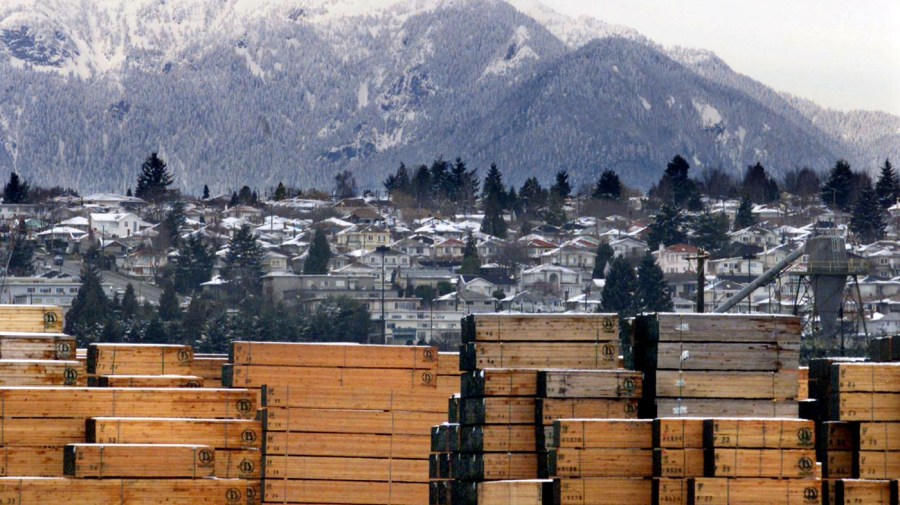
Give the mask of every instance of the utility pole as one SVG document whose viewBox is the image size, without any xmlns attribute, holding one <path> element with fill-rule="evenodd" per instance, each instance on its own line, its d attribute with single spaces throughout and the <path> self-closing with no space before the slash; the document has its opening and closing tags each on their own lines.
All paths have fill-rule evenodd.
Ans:
<svg viewBox="0 0 900 505">
<path fill-rule="evenodd" d="M 685 258 L 689 260 L 697 260 L 697 287 L 696 304 L 695 313 L 703 313 L 705 309 L 705 263 L 709 256 L 710 255 L 700 248 L 696 256 L 689 256 Z M 715 297 L 713 301 L 715 304 Z"/>
</svg>

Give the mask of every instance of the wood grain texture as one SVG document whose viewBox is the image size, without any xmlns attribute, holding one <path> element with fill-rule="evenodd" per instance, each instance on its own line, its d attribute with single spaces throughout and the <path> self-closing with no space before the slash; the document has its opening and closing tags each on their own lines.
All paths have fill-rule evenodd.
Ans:
<svg viewBox="0 0 900 505">
<path fill-rule="evenodd" d="M 711 419 L 704 421 L 704 444 L 707 449 L 730 448 L 773 449 L 815 449 L 815 424 L 812 420 L 790 419 L 723 419 Z"/>
<path fill-rule="evenodd" d="M 617 314 L 543 314 L 537 315 L 515 314 L 478 314 L 470 317 L 474 324 L 474 333 L 464 332 L 463 343 L 474 342 L 505 341 L 509 342 L 518 341 L 538 342 L 550 340 L 592 342 L 614 340 L 619 332 L 618 318 Z"/>
<path fill-rule="evenodd" d="M 0 478 L 0 503 L 15 505 L 43 505 L 61 503 L 77 505 L 239 505 L 260 503 L 260 491 L 258 483 L 243 480 L 223 479 L 99 479 L 43 478 Z"/>
<path fill-rule="evenodd" d="M 594 448 L 624 448 L 649 449 L 653 447 L 652 426 L 652 420 L 618 420 L 567 419 L 554 421 L 554 437 L 560 448 L 577 448 L 581 449 Z"/>
<path fill-rule="evenodd" d="M 89 374 L 104 375 L 190 375 L 193 356 L 193 349 L 186 345 L 162 344 L 102 344 L 96 343 L 88 345 L 87 358 L 87 369 Z"/>
<path fill-rule="evenodd" d="M 447 414 L 447 397 L 436 393 L 436 390 L 426 388 L 411 390 L 373 390 L 359 391 L 349 387 L 307 387 L 301 384 L 269 385 L 262 390 L 262 405 L 266 407 L 363 410 L 387 410 L 429 412 Z"/>
<path fill-rule="evenodd" d="M 255 365 L 338 368 L 417 369 L 437 371 L 438 365 L 438 351 L 433 346 L 364 345 L 348 343 L 295 343 L 251 342 L 236 341 L 231 344 L 230 361 L 237 365 Z"/>
<path fill-rule="evenodd" d="M 263 386 L 288 385 L 301 385 L 312 389 L 338 387 L 351 388 L 358 392 L 375 390 L 379 391 L 399 389 L 434 389 L 437 384 L 437 376 L 433 370 L 405 369 L 345 368 L 244 365 L 224 365 L 223 370 L 223 386 L 234 387 L 259 388 Z"/>
<path fill-rule="evenodd" d="M 605 505 L 613 503 L 620 505 L 646 505 L 652 502 L 652 481 L 648 479 L 606 478 L 564 478 L 554 480 L 554 504 L 565 505 Z"/>
<path fill-rule="evenodd" d="M 599 343 L 547 343 L 543 342 L 531 343 L 511 342 L 470 343 L 461 348 L 461 368 L 465 370 L 478 370 L 492 368 L 521 369 L 612 369 L 618 367 L 619 342 L 613 340 Z"/>
<path fill-rule="evenodd" d="M 548 370 L 538 372 L 538 395 L 545 398 L 641 398 L 643 380 L 642 372 L 620 370 Z"/>
<path fill-rule="evenodd" d="M 357 482 L 353 481 L 321 480 L 265 480 L 264 485 L 264 498 L 265 502 L 285 503 L 365 505 L 421 505 L 428 502 L 428 483 Z"/>
<path fill-rule="evenodd" d="M 275 455 L 358 457 L 371 458 L 390 458 L 427 459 L 431 445 L 431 437 L 427 435 L 392 435 L 353 434 L 307 433 L 270 432 L 266 434 L 264 452 L 266 456 Z"/>
<path fill-rule="evenodd" d="M 216 449 L 203 445 L 133 444 L 69 444 L 64 449 L 64 463 L 65 475 L 77 478 L 186 478 L 191 479 L 211 477 L 215 475 L 216 459 Z"/>
<path fill-rule="evenodd" d="M 89 443 L 112 444 L 194 444 L 210 446 L 216 449 L 236 449 L 261 448 L 263 434 L 260 421 L 229 419 L 146 418 L 96 417 L 86 420 L 86 439 Z"/>
<path fill-rule="evenodd" d="M 0 358 L 5 359 L 63 360 L 76 360 L 76 337 L 60 333 L 33 333 L 11 332 L 0 332 Z"/>
<path fill-rule="evenodd" d="M 428 482 L 428 459 L 403 459 L 399 458 L 381 459 L 345 457 L 278 456 L 269 455 L 265 459 L 265 478 L 270 480 L 298 478 L 318 480 L 365 481 L 386 482 L 402 482 L 423 483 Z"/>
<path fill-rule="evenodd" d="M 760 504 L 775 505 L 813 505 L 822 503 L 823 496 L 821 482 L 809 479 L 762 479 L 752 478 L 740 479 L 718 478 L 698 478 L 689 480 L 689 503 L 696 504 L 725 505 L 756 505 Z"/>
<path fill-rule="evenodd" d="M 727 372 L 707 371 L 697 371 L 657 370 L 656 375 L 656 393 L 658 397 L 683 398 L 722 398 L 745 399 L 775 399 L 779 400 L 798 399 L 798 375 L 792 371 L 770 372 L 747 372 L 731 371 Z"/>
<path fill-rule="evenodd" d="M 285 408 L 269 408 L 261 413 L 265 431 L 315 432 L 422 435 L 428 433 L 431 427 L 438 423 L 446 416 L 441 414 L 426 412 L 413 412 L 394 410 L 352 410 Z"/>
<path fill-rule="evenodd" d="M 502 480 L 490 482 L 479 482 L 477 489 L 477 504 L 482 505 L 543 505 L 545 498 L 552 496 L 552 480 Z"/>
<path fill-rule="evenodd" d="M 46 305 L 14 305 L 2 304 L 0 308 L 0 331 L 7 332 L 48 333 L 62 333 L 64 325 L 63 311 L 61 307 Z"/>
</svg>

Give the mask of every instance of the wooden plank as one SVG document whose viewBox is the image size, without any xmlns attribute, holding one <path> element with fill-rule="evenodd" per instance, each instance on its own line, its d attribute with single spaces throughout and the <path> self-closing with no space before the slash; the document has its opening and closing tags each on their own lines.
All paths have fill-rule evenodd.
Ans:
<svg viewBox="0 0 900 505">
<path fill-rule="evenodd" d="M 60 306 L 42 305 L 16 305 L 2 304 L 0 308 L 0 331 L 6 332 L 55 333 L 62 333 L 64 324 L 63 310 Z"/>
<path fill-rule="evenodd" d="M 610 369 L 617 368 L 618 362 L 619 344 L 617 340 L 597 343 L 517 343 L 470 343 L 461 348 L 461 369 L 468 370 L 495 368 L 532 369 Z"/>
<path fill-rule="evenodd" d="M 339 387 L 351 388 L 357 391 L 386 390 L 435 389 L 438 378 L 432 370 L 395 369 L 307 367 L 240 365 L 226 365 L 223 369 L 223 385 L 230 387 L 258 388 L 263 386 L 286 385 L 301 385 L 312 389 Z"/>
<path fill-rule="evenodd" d="M 0 478 L 0 503 L 15 505 L 43 505 L 59 503 L 74 505 L 231 505 L 258 504 L 260 496 L 259 484 L 251 481 L 231 479 L 82 479 L 60 478 Z"/>
<path fill-rule="evenodd" d="M 460 425 L 455 423 L 444 423 L 432 427 L 431 432 L 431 452 L 455 452 L 459 450 L 459 431 Z"/>
<path fill-rule="evenodd" d="M 469 398 L 493 396 L 528 396 L 533 397 L 537 395 L 537 370 L 507 369 L 484 369 L 466 373 L 461 378 L 462 389 L 461 394 L 462 398 Z"/>
<path fill-rule="evenodd" d="M 900 422 L 887 422 L 881 423 L 863 422 L 858 424 L 859 432 L 859 449 L 869 451 L 900 451 Z"/>
<path fill-rule="evenodd" d="M 818 424 L 818 435 L 820 438 L 819 447 L 828 451 L 837 450 L 848 451 L 853 449 L 857 444 L 854 440 L 861 431 L 857 425 L 849 422 L 831 421 L 828 421 Z M 874 446 L 879 446 L 880 433 L 877 430 L 872 433 Z M 877 426 L 876 424 L 868 423 L 873 427 Z"/>
<path fill-rule="evenodd" d="M 422 505 L 428 502 L 428 483 L 418 483 L 361 482 L 328 480 L 266 480 L 264 486 L 264 501 L 278 503 L 331 504 L 362 505 Z"/>
<path fill-rule="evenodd" d="M 798 387 L 797 400 L 804 400 L 809 399 L 809 368 L 801 366 L 798 370 Z"/>
<path fill-rule="evenodd" d="M 533 453 L 480 453 L 474 454 L 456 453 L 452 455 L 453 476 L 458 479 L 473 481 L 522 479 L 534 478 L 538 473 L 538 455 Z"/>
<path fill-rule="evenodd" d="M 89 374 L 106 375 L 190 375 L 193 353 L 192 346 L 168 344 L 119 344 L 96 343 L 88 345 L 87 362 L 87 369 Z"/>
<path fill-rule="evenodd" d="M 611 420 L 589 419 L 563 419 L 554 422 L 554 438 L 561 448 L 638 448 L 649 449 L 653 447 L 652 426 L 652 420 Z"/>
<path fill-rule="evenodd" d="M 368 458 L 338 457 L 282 456 L 267 455 L 265 459 L 265 478 L 273 480 L 299 478 L 317 480 L 364 481 L 385 482 L 404 482 L 423 483 L 428 482 L 428 459 L 408 459 L 392 458 L 388 459 Z"/>
<path fill-rule="evenodd" d="M 236 365 L 254 365 L 335 368 L 415 369 L 428 370 L 436 373 L 438 366 L 438 351 L 434 346 L 364 345 L 349 343 L 310 343 L 254 342 L 236 341 L 231 344 L 230 361 Z"/>
<path fill-rule="evenodd" d="M 214 476 L 216 452 L 213 448 L 203 445 L 137 444 L 70 444 L 64 448 L 64 475 L 79 478 L 205 478 Z"/>
<path fill-rule="evenodd" d="M 897 505 L 897 480 L 870 480 L 842 479 L 835 482 L 835 505 L 854 505 L 858 504 L 871 505 Z"/>
<path fill-rule="evenodd" d="M 367 390 L 362 393 L 350 387 L 308 387 L 302 385 L 267 385 L 262 392 L 262 405 L 266 407 L 280 407 L 326 409 L 367 410 L 388 410 L 430 412 L 446 414 L 447 408 L 447 397 L 439 395 L 433 390 L 426 388 L 402 391 L 398 390 Z"/>
<path fill-rule="evenodd" d="M 555 419 L 583 418 L 630 419 L 637 418 L 638 406 L 638 399 L 632 399 L 576 398 L 574 399 L 558 398 L 536 400 L 536 420 L 545 426 L 551 425 Z"/>
<path fill-rule="evenodd" d="M 0 389 L 0 403 L 4 417 L 27 418 L 58 417 L 80 418 L 109 416 L 138 417 L 232 418 L 253 419 L 256 415 L 256 395 L 245 389 L 167 388 L 163 389 L 143 388 L 104 388 L 50 387 L 30 388 L 8 387 Z"/>
<path fill-rule="evenodd" d="M 560 448 L 549 453 L 549 471 L 551 477 L 632 477 L 636 478 L 649 477 L 653 475 L 653 450 L 624 448 L 610 449 L 578 449 Z"/>
<path fill-rule="evenodd" d="M 0 358 L 7 359 L 61 360 L 74 360 L 76 356 L 76 337 L 60 333 L 33 333 L 11 332 L 0 332 Z"/>
<path fill-rule="evenodd" d="M 704 420 L 704 444 L 707 449 L 730 448 L 789 449 L 815 449 L 815 424 L 812 420 L 790 419 L 727 419 L 721 418 Z"/>
<path fill-rule="evenodd" d="M 646 505 L 652 502 L 652 481 L 648 479 L 608 478 L 580 478 L 574 479 L 564 478 L 562 479 L 554 479 L 554 504 L 565 505 L 606 505 L 610 504 L 623 505 Z"/>
<path fill-rule="evenodd" d="M 775 343 L 800 342 L 801 324 L 799 317 L 794 316 L 751 314 L 700 314 L 678 313 L 660 313 L 647 317 L 655 320 L 658 333 L 656 337 L 659 342 L 722 342 L 726 337 L 729 342 L 754 342 Z"/>
<path fill-rule="evenodd" d="M 444 415 L 435 413 L 425 412 L 362 410 L 314 409 L 290 408 L 273 408 L 262 411 L 263 428 L 267 431 L 315 432 L 422 435 L 428 433 L 431 427 L 440 421 Z"/>
<path fill-rule="evenodd" d="M 650 504 L 657 505 L 688 505 L 688 480 L 680 478 L 653 478 L 652 500 Z"/>
<path fill-rule="evenodd" d="M 856 392 L 900 393 L 900 362 L 896 363 L 837 363 L 831 366 L 837 369 L 831 373 L 832 387 L 831 391 L 837 393 Z"/>
<path fill-rule="evenodd" d="M 688 417 L 770 417 L 777 418 L 798 417 L 799 411 L 799 406 L 798 402 L 791 400 L 778 401 L 737 399 L 657 398 L 656 403 L 659 417 L 683 416 Z"/>
<path fill-rule="evenodd" d="M 363 434 L 301 433 L 271 432 L 265 435 L 264 455 L 329 456 L 373 458 L 417 458 L 426 459 L 430 453 L 431 437 L 427 435 L 385 435 Z"/>
<path fill-rule="evenodd" d="M 47 448 L 41 447 L 0 447 L 0 477 L 32 476 L 37 477 L 61 477 L 63 473 L 63 455 L 60 448 L 54 447 Z"/>
<path fill-rule="evenodd" d="M 715 448 L 707 452 L 706 469 L 706 477 L 757 478 L 773 478 L 806 479 L 815 477 L 815 453 L 813 449 L 753 449 Z"/>
<path fill-rule="evenodd" d="M 466 331 L 463 340 L 464 344 L 474 341 L 486 342 L 493 341 L 530 341 L 538 342 L 550 340 L 557 341 L 575 341 L 590 342 L 614 340 L 619 335 L 618 316 L 613 314 L 478 314 L 472 317 L 475 328 L 474 335 Z"/>
<path fill-rule="evenodd" d="M 195 353 L 194 359 L 191 365 L 191 375 L 199 376 L 207 380 L 218 380 L 221 385 L 222 370 L 222 366 L 229 363 L 227 356 L 219 357 L 213 357 L 199 356 Z"/>
<path fill-rule="evenodd" d="M 47 360 L 26 360 L 0 359 L 0 387 L 19 386 L 77 386 L 82 379 L 81 366 L 77 361 Z"/>
<path fill-rule="evenodd" d="M 458 376 L 462 373 L 459 367 L 459 360 L 460 356 L 459 352 L 438 352 L 438 361 L 437 372 L 439 376 L 447 376 L 451 375 Z"/>
<path fill-rule="evenodd" d="M 96 417 L 86 420 L 86 439 L 88 443 L 111 444 L 194 444 L 210 446 L 215 449 L 237 449 L 260 448 L 262 440 L 262 427 L 260 421 L 228 419 L 151 418 Z"/>
<path fill-rule="evenodd" d="M 900 451 L 859 451 L 858 456 L 858 477 L 862 479 L 900 479 Z"/>
<path fill-rule="evenodd" d="M 257 480 L 261 479 L 263 467 L 262 458 L 262 451 L 258 449 L 230 449 L 228 450 L 217 450 L 216 455 L 215 476 L 219 478 L 237 478 L 242 479 Z"/>
<path fill-rule="evenodd" d="M 534 452 L 536 448 L 536 433 L 533 425 L 485 425 L 481 426 L 460 426 L 460 451 L 465 452 Z"/>
<path fill-rule="evenodd" d="M 705 466 L 705 450 L 693 448 L 689 449 L 680 449 L 658 448 L 653 450 L 653 477 L 678 478 L 682 478 L 703 477 Z"/>
<path fill-rule="evenodd" d="M 550 398 L 641 398 L 643 376 L 641 372 L 620 370 L 547 370 L 538 372 L 538 396 Z"/>
<path fill-rule="evenodd" d="M 796 372 L 789 371 L 773 372 L 737 372 L 657 370 L 656 375 L 656 394 L 661 397 L 704 398 L 767 399 L 796 399 L 798 395 L 798 380 Z"/>
<path fill-rule="evenodd" d="M 854 474 L 854 469 L 856 466 L 856 458 L 853 450 L 828 450 L 825 457 L 822 461 L 823 475 L 828 478 L 852 478 Z"/>
<path fill-rule="evenodd" d="M 657 418 L 652 421 L 653 441 L 653 447 L 658 448 L 686 449 L 690 448 L 695 449 L 699 449 L 704 448 L 704 418 Z"/>
<path fill-rule="evenodd" d="M 837 420 L 848 421 L 900 421 L 900 394 L 894 393 L 881 393 L 849 392 L 833 396 L 831 401 L 838 406 L 832 411 L 837 413 Z"/>
<path fill-rule="evenodd" d="M 795 344 L 781 344 L 737 342 L 729 340 L 725 342 L 659 342 L 657 352 L 657 368 L 675 370 L 744 371 L 764 371 L 797 370 L 799 366 L 799 342 Z"/>
<path fill-rule="evenodd" d="M 543 505 L 545 498 L 552 496 L 552 480 L 502 480 L 490 482 L 479 482 L 477 488 L 477 504 L 482 505 Z"/>
<path fill-rule="evenodd" d="M 689 503 L 696 504 L 723 505 L 757 505 L 761 504 L 774 505 L 813 505 L 822 503 L 822 491 L 821 482 L 809 479 L 784 479 L 780 480 L 751 478 L 741 479 L 717 478 L 696 478 L 690 480 L 688 485 L 689 497 Z"/>
<path fill-rule="evenodd" d="M 486 398 L 469 398 L 460 400 L 460 424 L 467 425 L 496 424 L 522 424 L 535 425 L 535 399 L 526 397 L 488 397 Z"/>
<path fill-rule="evenodd" d="M 88 385 L 92 387 L 131 387 L 154 388 L 162 388 L 173 387 L 178 388 L 199 387 L 203 386 L 203 378 L 195 375 L 103 375 L 89 378 Z"/>
<path fill-rule="evenodd" d="M 67 444 L 85 441 L 85 418 L 15 418 L 1 417 L 0 422 L 0 445 L 7 447 L 61 447 Z"/>
</svg>

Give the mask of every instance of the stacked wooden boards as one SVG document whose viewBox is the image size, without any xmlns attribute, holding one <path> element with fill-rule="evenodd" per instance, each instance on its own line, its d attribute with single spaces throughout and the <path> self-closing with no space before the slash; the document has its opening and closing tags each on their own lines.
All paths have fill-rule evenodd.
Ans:
<svg viewBox="0 0 900 505">
<path fill-rule="evenodd" d="M 798 417 L 798 380 L 800 333 L 800 319 L 794 316 L 660 313 L 637 317 L 633 325 L 635 368 L 644 372 L 644 391 L 640 417 L 651 418 L 658 416 L 719 417 L 727 416 L 780 417 Z"/>
<path fill-rule="evenodd" d="M 204 378 L 192 374 L 194 358 L 192 346 L 163 344 L 133 344 L 93 343 L 87 347 L 87 362 L 88 384 L 95 387 L 200 387 L 204 385 Z"/>
<path fill-rule="evenodd" d="M 82 365 L 76 359 L 76 343 L 74 337 L 60 333 L 31 333 L 0 331 L 0 386 L 70 386 L 85 385 L 85 375 Z"/>
<path fill-rule="evenodd" d="M 34 333 L 62 333 L 64 325 L 63 310 L 60 306 L 38 305 L 10 305 L 2 304 L 0 308 L 0 331 L 9 332 Z"/>
<path fill-rule="evenodd" d="M 420 346 L 366 346 L 350 344 L 293 344 L 234 342 L 231 351 L 231 364 L 224 369 L 223 380 L 229 386 L 262 388 L 264 441 L 263 490 L 265 502 L 278 503 L 420 505 L 428 501 L 429 456 L 431 444 L 429 430 L 446 416 L 448 394 L 438 392 L 439 356 L 435 348 Z"/>
</svg>

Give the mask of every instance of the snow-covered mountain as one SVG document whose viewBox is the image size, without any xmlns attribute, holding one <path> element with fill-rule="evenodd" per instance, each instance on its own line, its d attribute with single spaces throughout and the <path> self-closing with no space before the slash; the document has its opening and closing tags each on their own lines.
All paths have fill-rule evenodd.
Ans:
<svg viewBox="0 0 900 505">
<path fill-rule="evenodd" d="M 461 156 L 478 168 L 496 162 L 513 182 L 566 167 L 578 184 L 595 180 L 600 169 L 617 168 L 628 183 L 647 187 L 674 154 L 684 154 L 696 167 L 721 166 L 737 172 L 758 160 L 776 172 L 804 165 L 825 169 L 841 156 L 862 168 L 872 168 L 885 157 L 898 157 L 898 117 L 882 114 L 844 117 L 779 93 L 733 71 L 710 52 L 661 47 L 633 30 L 589 18 L 571 19 L 533 0 L 8 0 L 0 4 L 0 172 L 15 170 L 42 184 L 60 184 L 88 190 L 121 190 L 133 184 L 140 164 L 150 151 L 159 150 L 174 169 L 178 186 L 195 193 L 205 183 L 218 192 L 246 184 L 262 189 L 283 182 L 297 186 L 329 187 L 336 170 L 351 169 L 363 186 L 374 186 L 400 163 L 424 163 L 438 156 Z M 862 128 L 876 115 L 880 130 Z"/>
</svg>

